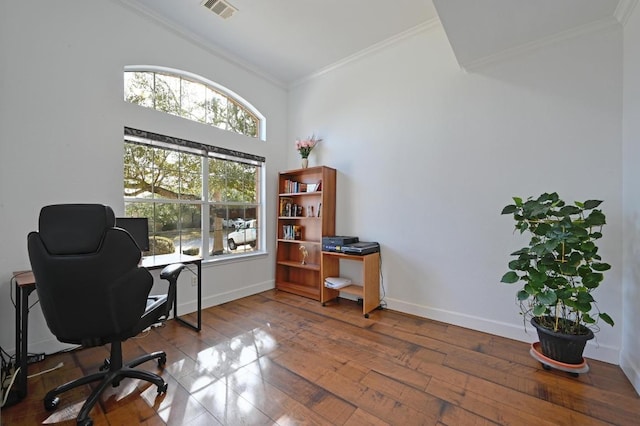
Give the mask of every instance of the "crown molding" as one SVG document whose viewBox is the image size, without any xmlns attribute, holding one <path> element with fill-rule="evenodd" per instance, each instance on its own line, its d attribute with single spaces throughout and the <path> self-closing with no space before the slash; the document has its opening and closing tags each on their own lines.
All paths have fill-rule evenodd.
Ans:
<svg viewBox="0 0 640 426">
<path fill-rule="evenodd" d="M 420 33 L 428 31 L 440 25 L 440 19 L 434 18 L 393 36 L 340 60 L 321 69 L 309 75 L 294 81 L 288 87 L 290 89 L 342 67 L 348 64 L 359 60 L 380 51 L 401 41 Z"/>
<path fill-rule="evenodd" d="M 620 0 L 614 12 L 614 16 L 621 25 L 625 26 L 634 9 L 638 2 L 638 0 Z"/>
<path fill-rule="evenodd" d="M 567 30 L 510 48 L 466 63 L 459 63 L 462 69 L 467 72 L 475 70 L 490 64 L 495 63 L 545 47 L 565 41 L 577 37 L 597 32 L 615 29 L 620 27 L 620 22 L 612 16 Z M 622 0 L 622 2 L 630 1 L 634 3 L 638 0 Z"/>
<path fill-rule="evenodd" d="M 172 23 L 167 20 L 153 11 L 132 0 L 111 0 L 130 10 L 151 23 L 158 24 L 177 36 L 193 43 L 200 48 L 235 65 L 256 76 L 264 79 L 282 89 L 287 89 L 286 83 L 279 79 L 261 70 L 252 64 L 229 52 L 220 47 L 213 45 L 196 34 Z"/>
</svg>

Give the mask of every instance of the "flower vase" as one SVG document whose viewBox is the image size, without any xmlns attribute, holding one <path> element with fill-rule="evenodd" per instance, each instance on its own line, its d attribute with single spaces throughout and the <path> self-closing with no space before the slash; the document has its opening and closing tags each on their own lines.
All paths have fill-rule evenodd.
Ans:
<svg viewBox="0 0 640 426">
<path fill-rule="evenodd" d="M 304 168 L 308 168 L 308 158 L 302 158 L 301 163 L 301 167 Z"/>
</svg>

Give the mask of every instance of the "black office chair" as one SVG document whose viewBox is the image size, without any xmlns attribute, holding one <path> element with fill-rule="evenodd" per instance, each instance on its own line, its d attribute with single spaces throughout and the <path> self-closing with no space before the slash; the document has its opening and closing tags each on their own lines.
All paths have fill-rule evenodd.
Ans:
<svg viewBox="0 0 640 426">
<path fill-rule="evenodd" d="M 89 347 L 111 344 L 110 355 L 98 372 L 75 380 L 57 387 L 46 394 L 44 404 L 47 410 L 54 410 L 60 404 L 58 395 L 68 390 L 96 381 L 101 381 L 86 400 L 77 417 L 77 424 L 85 426 L 94 424 L 88 415 L 104 390 L 110 385 L 116 387 L 125 376 L 140 379 L 156 384 L 158 395 L 167 391 L 167 384 L 158 374 L 133 368 L 147 361 L 157 359 L 158 366 L 163 367 L 166 362 L 166 352 L 160 351 L 143 355 L 123 365 L 122 342 L 151 326 L 168 318 L 175 296 L 177 279 L 184 265 L 175 264 L 164 267 L 160 277 L 169 281 L 168 293 L 160 296 L 148 296 L 153 284 L 153 277 L 146 269 L 140 266 L 141 252 L 131 235 L 125 230 L 114 227 L 115 217 L 111 207 L 95 204 L 48 205 L 40 211 L 39 231 L 28 234 L 28 251 L 43 314 L 49 328 L 59 341 Z"/>
</svg>

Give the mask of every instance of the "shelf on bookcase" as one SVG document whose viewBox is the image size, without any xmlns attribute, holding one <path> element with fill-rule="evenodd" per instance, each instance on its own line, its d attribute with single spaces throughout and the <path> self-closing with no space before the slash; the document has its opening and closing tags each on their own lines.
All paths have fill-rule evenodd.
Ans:
<svg viewBox="0 0 640 426">
<path fill-rule="evenodd" d="M 302 192 L 284 193 L 280 193 L 279 196 L 281 197 L 296 196 L 305 195 L 309 195 L 313 194 L 320 195 L 322 194 L 322 191 L 312 191 L 310 192 Z"/>
<path fill-rule="evenodd" d="M 289 292 L 303 296 L 313 299 L 318 300 L 320 299 L 320 291 L 319 287 L 315 286 L 309 286 L 301 285 L 291 282 L 285 281 L 275 283 L 277 284 L 277 289 Z"/>
<path fill-rule="evenodd" d="M 321 217 L 313 216 L 279 216 L 278 219 L 280 220 L 299 219 L 316 220 L 321 219 Z"/>
<path fill-rule="evenodd" d="M 318 241 L 301 240 L 283 239 L 279 239 L 276 241 L 281 242 L 299 244 L 306 244 L 319 245 L 322 243 Z"/>
<path fill-rule="evenodd" d="M 335 289 L 338 291 L 357 296 L 362 297 L 363 293 L 363 285 L 352 284 L 338 289 Z"/>
<path fill-rule="evenodd" d="M 308 264 L 310 263 L 303 264 L 299 261 L 293 261 L 286 260 L 282 261 L 278 261 L 277 264 L 280 265 L 297 268 L 318 271 L 320 270 L 320 265 L 318 264 Z"/>
</svg>

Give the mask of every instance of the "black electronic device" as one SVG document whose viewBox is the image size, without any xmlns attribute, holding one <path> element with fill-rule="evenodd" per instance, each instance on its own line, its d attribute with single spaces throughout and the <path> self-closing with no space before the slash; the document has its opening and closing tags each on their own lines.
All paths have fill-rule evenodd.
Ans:
<svg viewBox="0 0 640 426">
<path fill-rule="evenodd" d="M 327 236 L 322 238 L 322 244 L 335 245 L 341 246 L 344 245 L 358 242 L 360 238 L 353 236 Z"/>
<path fill-rule="evenodd" d="M 148 218 L 140 218 L 122 217 L 120 218 L 116 218 L 116 226 L 129 232 L 137 244 L 141 251 L 150 251 L 150 246 L 148 224 Z"/>
<path fill-rule="evenodd" d="M 341 252 L 342 245 L 328 244 L 324 244 L 323 242 L 322 246 L 322 250 L 328 252 Z"/>
<path fill-rule="evenodd" d="M 322 237 L 322 250 L 329 252 L 342 252 L 342 247 L 348 244 L 355 243 L 359 242 L 359 238 L 354 236 L 328 236 L 326 237 Z"/>
<path fill-rule="evenodd" d="M 380 248 L 379 243 L 375 242 L 357 242 L 355 243 L 349 244 L 342 246 L 340 251 L 343 253 L 348 254 L 364 255 L 379 252 Z"/>
</svg>

